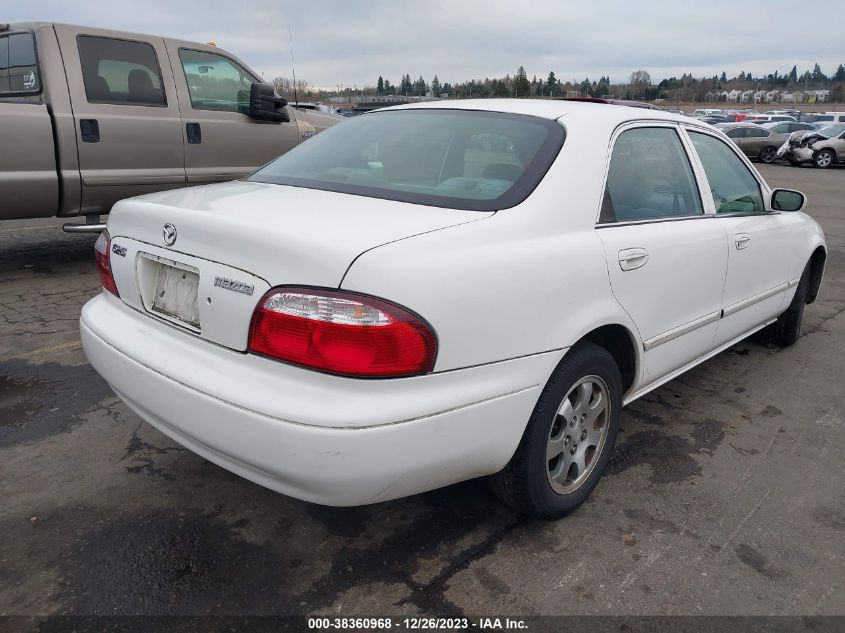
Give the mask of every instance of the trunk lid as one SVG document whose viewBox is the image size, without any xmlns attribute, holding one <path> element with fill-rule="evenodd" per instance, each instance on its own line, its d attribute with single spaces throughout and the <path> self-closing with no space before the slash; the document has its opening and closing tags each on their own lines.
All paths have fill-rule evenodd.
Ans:
<svg viewBox="0 0 845 633">
<path fill-rule="evenodd" d="M 489 217 L 493 213 L 437 208 L 331 192 L 244 181 L 237 181 L 156 193 L 117 202 L 108 218 L 108 229 L 112 239 L 111 264 L 121 299 L 126 303 L 206 339 L 235 349 L 246 350 L 250 318 L 261 295 L 272 286 L 289 284 L 338 288 L 345 272 L 357 256 L 370 249 L 411 236 Z M 191 319 L 181 320 L 173 315 L 173 305 L 156 305 L 156 294 L 168 288 L 171 293 L 183 293 L 178 302 L 191 301 L 195 307 Z M 168 246 L 164 241 L 164 224 L 175 226 L 175 240 Z M 181 271 L 172 280 L 158 280 L 161 275 L 173 277 L 171 268 Z M 183 288 L 194 276 L 199 276 L 190 291 Z"/>
</svg>

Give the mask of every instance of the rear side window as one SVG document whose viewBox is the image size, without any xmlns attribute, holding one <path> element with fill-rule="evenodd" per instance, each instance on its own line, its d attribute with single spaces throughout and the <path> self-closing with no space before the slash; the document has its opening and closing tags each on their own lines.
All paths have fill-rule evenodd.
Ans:
<svg viewBox="0 0 845 633">
<path fill-rule="evenodd" d="M 0 95 L 38 93 L 41 88 L 37 65 L 35 42 L 33 33 L 12 33 L 0 37 Z"/>
<path fill-rule="evenodd" d="M 747 130 L 744 128 L 734 128 L 727 131 L 726 134 L 729 138 L 735 139 L 740 138 L 745 138 L 747 135 Z"/>
<path fill-rule="evenodd" d="M 717 213 L 760 213 L 766 211 L 759 184 L 756 179 L 741 160 L 727 145 L 717 138 L 699 132 L 689 131 L 690 137 L 703 165 L 710 187 Z"/>
<path fill-rule="evenodd" d="M 614 144 L 600 218 L 600 222 L 606 223 L 682 217 L 704 213 L 695 179 L 689 161 L 676 130 L 670 128 L 637 128 L 621 133 Z"/>
<path fill-rule="evenodd" d="M 191 104 L 194 109 L 237 112 L 248 105 L 251 84 L 261 82 L 246 70 L 236 63 L 223 56 L 203 51 L 180 49 L 179 54 L 191 98 Z"/>
<path fill-rule="evenodd" d="M 78 45 L 87 100 L 92 103 L 104 103 L 124 105 L 159 106 L 167 106 L 158 60 L 154 49 L 149 43 L 91 36 L 78 36 Z"/>
<path fill-rule="evenodd" d="M 353 118 L 331 127 L 289 151 L 251 176 L 250 180 L 347 193 L 377 198 L 459 209 L 489 211 L 511 207 L 523 201 L 537 186 L 561 148 L 565 135 L 563 127 L 555 121 L 534 116 L 437 108 L 376 112 Z"/>
<path fill-rule="evenodd" d="M 770 135 L 769 131 L 763 128 L 745 128 L 746 132 L 745 136 L 748 138 L 759 138 L 766 137 Z"/>
</svg>

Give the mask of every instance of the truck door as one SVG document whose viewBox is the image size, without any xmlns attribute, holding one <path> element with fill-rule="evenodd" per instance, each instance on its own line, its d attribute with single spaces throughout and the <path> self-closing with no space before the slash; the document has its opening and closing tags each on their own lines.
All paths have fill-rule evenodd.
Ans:
<svg viewBox="0 0 845 633">
<path fill-rule="evenodd" d="M 260 79 L 237 60 L 215 47 L 169 41 L 166 43 L 179 93 L 185 143 L 185 165 L 188 185 L 233 180 L 247 175 L 260 166 L 298 144 L 300 139 L 295 117 L 289 107 L 290 122 L 273 122 L 252 120 L 241 111 L 248 102 L 251 83 L 262 83 Z"/>
<path fill-rule="evenodd" d="M 82 188 L 82 213 L 105 213 L 119 199 L 155 191 L 185 186 L 184 151 L 178 105 L 163 39 L 126 34 L 101 34 L 95 29 L 82 29 L 56 25 L 56 30 L 66 70 L 76 129 Z"/>
<path fill-rule="evenodd" d="M 13 218 L 48 217 L 56 214 L 58 205 L 58 182 L 51 120 L 47 107 L 40 98 L 41 88 L 40 72 L 36 62 L 36 47 L 33 33 L 28 31 L 0 33 L 0 149 L 0 220 Z"/>
</svg>

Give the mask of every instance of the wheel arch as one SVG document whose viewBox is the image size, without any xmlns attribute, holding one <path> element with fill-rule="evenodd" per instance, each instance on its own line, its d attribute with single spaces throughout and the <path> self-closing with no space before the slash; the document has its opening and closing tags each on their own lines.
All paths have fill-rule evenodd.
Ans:
<svg viewBox="0 0 845 633">
<path fill-rule="evenodd" d="M 839 160 L 839 156 L 836 150 L 833 146 L 828 145 L 824 145 L 820 147 L 813 147 L 813 158 L 817 154 L 822 151 L 828 151 L 832 154 L 834 162 L 836 162 Z"/>
<path fill-rule="evenodd" d="M 627 393 L 636 385 L 642 360 L 638 352 L 639 348 L 637 337 L 631 329 L 624 325 L 616 323 L 609 323 L 595 328 L 584 334 L 574 345 L 586 341 L 602 347 L 610 353 L 619 368 L 622 379 L 623 394 Z"/>
<path fill-rule="evenodd" d="M 810 277 L 806 300 L 807 305 L 813 303 L 816 299 L 819 291 L 825 268 L 827 253 L 824 245 L 820 245 L 815 248 L 808 263 L 810 270 Z"/>
</svg>

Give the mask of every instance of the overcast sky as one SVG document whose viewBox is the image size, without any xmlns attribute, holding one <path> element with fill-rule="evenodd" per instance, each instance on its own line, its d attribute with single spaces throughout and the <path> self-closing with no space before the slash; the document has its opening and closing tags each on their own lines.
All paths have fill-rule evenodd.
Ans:
<svg viewBox="0 0 845 633">
<path fill-rule="evenodd" d="M 401 0 L 169 0 L 0 0 L 0 19 L 12 22 L 31 19 L 75 23 L 203 41 L 212 40 L 241 58 L 266 78 L 291 75 L 288 27 L 292 29 L 296 76 L 320 87 L 374 85 L 379 74 L 397 84 L 404 73 L 430 80 L 436 73 L 442 83 L 512 74 L 523 64 L 529 76 L 545 77 L 552 69 L 561 80 L 609 77 L 615 82 L 626 80 L 633 70 L 646 69 L 655 81 L 685 72 L 710 76 L 726 71 L 730 77 L 744 70 L 755 75 L 788 71 L 797 63 L 800 72 L 818 62 L 828 75 L 845 59 L 843 32 L 843 0 L 815 0 L 806 14 L 800 1 L 765 0 L 760 2 L 663 0 L 508 0 L 405 1 Z"/>
</svg>

